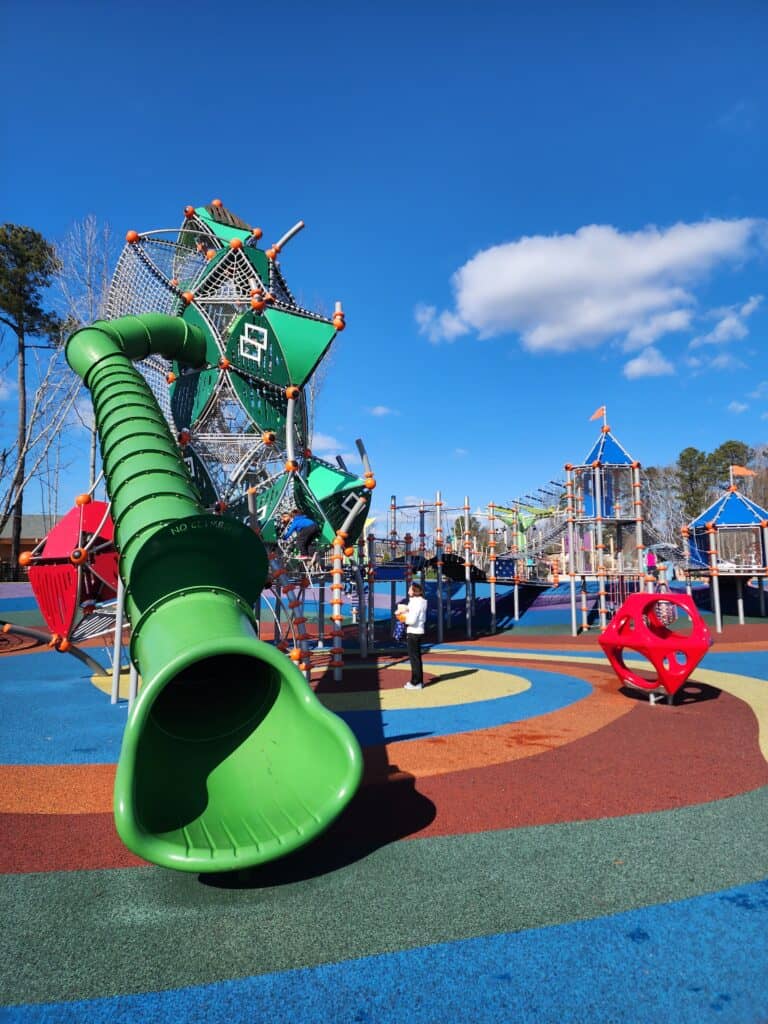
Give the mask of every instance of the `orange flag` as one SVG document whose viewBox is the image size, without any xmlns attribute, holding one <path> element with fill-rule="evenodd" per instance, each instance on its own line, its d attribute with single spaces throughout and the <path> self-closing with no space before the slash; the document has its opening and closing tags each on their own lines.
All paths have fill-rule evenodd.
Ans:
<svg viewBox="0 0 768 1024">
<path fill-rule="evenodd" d="M 606 407 L 607 406 L 603 405 L 594 412 L 590 418 L 590 421 L 596 420 L 606 415 Z"/>
<path fill-rule="evenodd" d="M 732 465 L 730 468 L 734 477 L 744 477 L 757 476 L 756 471 L 748 468 L 736 465 Z"/>
</svg>

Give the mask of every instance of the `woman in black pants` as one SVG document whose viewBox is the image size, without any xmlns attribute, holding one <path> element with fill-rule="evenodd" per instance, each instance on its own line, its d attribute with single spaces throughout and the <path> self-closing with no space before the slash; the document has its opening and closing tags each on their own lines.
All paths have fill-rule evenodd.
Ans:
<svg viewBox="0 0 768 1024">
<path fill-rule="evenodd" d="M 405 684 L 404 688 L 410 690 L 419 690 L 423 688 L 422 652 L 421 647 L 425 631 L 427 607 L 427 602 L 423 595 L 423 587 L 417 583 L 413 583 L 409 588 L 408 594 L 409 600 L 405 613 L 407 647 L 411 668 L 411 679 Z"/>
</svg>

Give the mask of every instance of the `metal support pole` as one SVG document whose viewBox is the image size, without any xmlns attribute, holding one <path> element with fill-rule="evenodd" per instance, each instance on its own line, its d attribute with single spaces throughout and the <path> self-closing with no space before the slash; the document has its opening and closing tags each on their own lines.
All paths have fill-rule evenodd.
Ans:
<svg viewBox="0 0 768 1024">
<path fill-rule="evenodd" d="M 718 634 L 723 632 L 723 626 L 720 599 L 719 584 L 719 571 L 717 563 L 716 530 L 714 523 L 709 523 L 706 528 L 709 539 L 710 575 L 710 583 L 712 598 L 713 610 L 715 615 L 716 631 Z"/>
<path fill-rule="evenodd" d="M 463 546 L 464 550 L 465 574 L 465 603 L 466 635 L 467 639 L 472 639 L 472 607 L 470 551 L 471 551 L 470 532 L 470 506 L 468 496 L 465 496 L 465 500 L 463 508 L 464 518 L 464 542 Z"/>
<path fill-rule="evenodd" d="M 426 554 L 425 513 L 425 504 L 422 498 L 420 502 L 419 515 L 419 545 L 420 569 L 420 579 L 422 590 L 424 590 L 426 581 Z"/>
<path fill-rule="evenodd" d="M 761 617 L 765 617 L 766 613 L 766 603 L 765 596 L 764 577 L 759 575 L 758 579 L 759 601 L 759 613 Z"/>
<path fill-rule="evenodd" d="M 443 549 L 442 504 L 441 491 L 437 491 L 435 500 L 436 516 L 435 544 L 436 554 L 437 600 L 437 643 L 442 644 L 444 637 L 444 624 L 443 617 L 444 613 L 443 588 Z"/>
<path fill-rule="evenodd" d="M 598 587 L 600 630 L 604 631 L 607 625 L 606 591 L 605 586 L 604 550 L 603 529 L 603 501 L 601 467 L 599 463 L 594 466 L 594 486 L 596 525 L 596 541 L 595 545 L 596 551 Z"/>
<path fill-rule="evenodd" d="M 321 650 L 324 649 L 325 627 L 325 611 L 326 589 L 324 580 L 321 580 L 318 589 L 318 632 L 317 649 Z"/>
<path fill-rule="evenodd" d="M 744 606 L 743 578 L 739 575 L 736 579 L 737 597 L 737 602 L 738 620 L 740 625 L 745 625 Z"/>
<path fill-rule="evenodd" d="M 644 549 L 642 528 L 643 524 L 640 471 L 640 462 L 634 462 L 631 467 L 632 473 L 633 502 L 635 526 L 635 541 L 637 564 L 637 568 L 638 572 L 642 573 L 644 569 L 642 563 L 642 553 Z"/>
<path fill-rule="evenodd" d="M 330 664 L 333 669 L 333 677 L 336 682 L 341 681 L 343 668 L 343 635 L 342 624 L 343 618 L 341 593 L 343 589 L 343 556 L 344 540 L 337 534 L 333 541 L 332 578 L 332 631 L 333 643 L 331 648 L 332 658 Z"/>
<path fill-rule="evenodd" d="M 363 589 L 363 574 L 359 562 L 355 572 L 357 591 L 358 620 L 359 630 L 359 639 L 360 655 L 362 659 L 366 659 L 368 655 L 367 640 L 366 605 Z"/>
<path fill-rule="evenodd" d="M 495 506 L 492 502 L 489 506 L 489 557 L 490 571 L 488 577 L 488 581 L 490 585 L 490 631 L 492 635 L 496 633 L 497 627 L 496 584 L 496 527 Z"/>
<path fill-rule="evenodd" d="M 111 697 L 111 704 L 116 704 L 119 699 L 119 693 L 120 673 L 122 657 L 122 638 L 124 619 L 125 591 L 122 578 L 118 572 L 118 577 L 116 597 L 114 646 L 113 651 L 113 667 Z"/>
<path fill-rule="evenodd" d="M 567 473 L 566 488 L 566 510 L 568 529 L 568 564 L 571 612 L 571 635 L 575 637 L 578 635 L 577 617 L 576 585 L 575 524 L 572 467 L 569 463 L 565 468 Z"/>
<path fill-rule="evenodd" d="M 367 571 L 368 593 L 368 613 L 367 622 L 369 642 L 368 645 L 371 649 L 374 645 L 375 635 L 375 537 L 371 532 L 368 537 L 368 558 Z"/>
</svg>

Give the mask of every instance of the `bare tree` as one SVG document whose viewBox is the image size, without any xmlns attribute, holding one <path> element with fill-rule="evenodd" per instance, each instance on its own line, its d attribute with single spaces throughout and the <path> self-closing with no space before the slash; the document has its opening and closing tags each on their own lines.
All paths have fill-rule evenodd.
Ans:
<svg viewBox="0 0 768 1024">
<path fill-rule="evenodd" d="M 104 315 L 107 295 L 116 253 L 115 239 L 109 223 L 100 224 L 93 213 L 73 223 L 57 248 L 60 267 L 57 279 L 63 302 L 63 310 L 70 332 L 92 323 Z M 89 485 L 93 486 L 97 473 L 97 433 L 92 418 L 79 402 L 74 404 L 73 411 L 79 425 L 90 431 Z"/>
<path fill-rule="evenodd" d="M 14 514 L 20 497 L 33 479 L 45 477 L 50 454 L 60 440 L 81 383 L 66 367 L 62 347 L 51 350 L 38 350 L 31 353 L 29 371 L 37 385 L 26 408 L 26 425 L 14 444 L 0 453 L 0 531 Z M 17 551 L 12 553 L 12 560 L 19 556 Z"/>
</svg>

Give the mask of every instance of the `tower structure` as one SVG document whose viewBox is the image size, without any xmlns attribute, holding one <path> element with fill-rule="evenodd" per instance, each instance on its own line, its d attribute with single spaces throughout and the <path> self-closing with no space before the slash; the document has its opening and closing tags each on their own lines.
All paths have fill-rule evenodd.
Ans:
<svg viewBox="0 0 768 1024">
<path fill-rule="evenodd" d="M 267 250 L 258 246 L 263 234 L 214 199 L 208 206 L 186 207 L 179 228 L 129 232 L 110 287 L 106 306 L 108 319 L 154 311 L 174 315 L 203 329 L 207 341 L 206 364 L 202 369 L 187 369 L 153 354 L 138 364 L 176 435 L 205 505 L 257 522 L 267 544 L 276 541 L 275 521 L 280 511 L 298 507 L 321 526 L 321 542 L 330 545 L 340 529 L 352 544 L 362 530 L 375 481 L 366 460 L 362 478 L 311 454 L 306 391 L 313 375 L 346 321 L 339 302 L 331 319 L 300 306 L 286 283 L 279 262 L 280 253 L 305 225 L 300 221 Z"/>
<path fill-rule="evenodd" d="M 704 511 L 682 530 L 688 575 L 709 575 L 710 585 L 717 632 L 722 632 L 721 590 L 724 584 L 735 588 L 737 611 L 740 623 L 744 624 L 744 583 L 754 577 L 758 585 L 760 615 L 766 615 L 765 583 L 768 578 L 768 511 L 744 495 L 733 482 L 737 470 L 741 475 L 752 472 L 737 466 L 730 466 L 730 486 Z"/>
<path fill-rule="evenodd" d="M 641 492 L 640 463 L 633 458 L 610 431 L 604 406 L 601 411 L 603 422 L 599 437 L 580 464 L 565 464 L 566 478 L 566 506 L 568 567 L 571 595 L 571 622 L 573 635 L 577 635 L 576 579 L 581 576 L 582 602 L 582 628 L 588 628 L 586 594 L 588 577 L 596 577 L 598 584 L 598 604 L 601 630 L 607 625 L 607 581 L 612 577 L 617 586 L 629 576 L 643 576 L 643 510 Z"/>
</svg>

